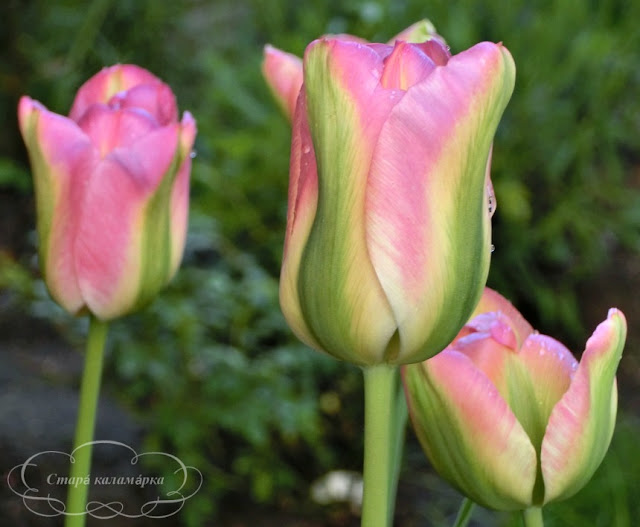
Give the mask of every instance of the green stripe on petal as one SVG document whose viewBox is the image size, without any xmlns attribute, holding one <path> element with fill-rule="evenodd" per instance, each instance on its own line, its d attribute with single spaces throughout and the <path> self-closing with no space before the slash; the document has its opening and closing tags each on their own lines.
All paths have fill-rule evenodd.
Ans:
<svg viewBox="0 0 640 527">
<path fill-rule="evenodd" d="M 453 351 L 445 351 L 423 363 L 403 367 L 403 376 L 410 414 L 416 435 L 435 469 L 446 479 L 472 500 L 484 506 L 501 510 L 519 510 L 529 506 L 536 478 L 536 452 L 526 433 L 492 383 L 464 354 Z"/>
<path fill-rule="evenodd" d="M 370 161 L 379 130 L 394 102 L 386 93 L 376 92 L 381 68 L 381 60 L 373 50 L 359 43 L 334 40 L 319 40 L 309 46 L 305 56 L 305 85 L 310 129 L 316 156 L 318 176 L 318 198 L 316 215 L 300 263 L 298 289 L 304 318 L 316 341 L 330 354 L 357 364 L 372 364 L 381 362 L 388 343 L 395 331 L 395 322 L 370 261 L 365 241 L 364 202 Z"/>
<path fill-rule="evenodd" d="M 599 325 L 587 343 L 585 351 L 568 390 L 552 411 L 542 445 L 541 464 L 545 487 L 544 503 L 570 497 L 586 484 L 600 464 L 608 449 L 614 430 L 617 408 L 617 390 L 615 376 L 625 342 L 627 327 L 624 315 L 616 309 L 610 309 L 607 320 Z"/>
</svg>

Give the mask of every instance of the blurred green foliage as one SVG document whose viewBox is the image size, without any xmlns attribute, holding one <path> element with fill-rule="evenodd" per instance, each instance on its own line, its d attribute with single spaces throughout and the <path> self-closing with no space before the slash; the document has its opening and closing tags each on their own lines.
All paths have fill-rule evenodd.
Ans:
<svg viewBox="0 0 640 527">
<path fill-rule="evenodd" d="M 83 327 L 68 318 L 47 298 L 34 263 L 33 205 L 28 164 L 13 117 L 19 96 L 27 93 L 58 113 L 66 113 L 78 86 L 103 66 L 128 61 L 147 68 L 172 85 L 181 108 L 192 111 L 199 125 L 193 174 L 190 230 L 183 268 L 168 289 L 147 309 L 112 325 L 106 382 L 146 424 L 148 446 L 169 451 L 205 472 L 205 487 L 182 512 L 184 525 L 197 525 L 220 510 L 222 499 L 230 497 L 283 506 L 306 502 L 309 481 L 334 468 L 359 469 L 361 454 L 361 381 L 357 370 L 305 349 L 288 331 L 277 305 L 277 284 L 286 213 L 290 128 L 271 100 L 260 74 L 262 46 L 267 42 L 301 56 L 307 43 L 323 33 L 347 32 L 382 42 L 417 20 L 428 16 L 456 53 L 481 40 L 504 41 L 518 65 L 515 92 L 496 137 L 492 172 L 498 203 L 494 224 L 495 251 L 489 283 L 513 299 L 537 327 L 581 349 L 587 334 L 583 322 L 590 284 L 618 253 L 636 259 L 640 250 L 640 200 L 638 195 L 640 152 L 640 3 L 627 1 L 465 0 L 453 3 L 442 0 L 333 0 L 301 3 L 285 0 L 260 0 L 159 2 L 154 0 L 5 0 L 0 8 L 0 108 L 7 122 L 0 130 L 0 199 L 17 205 L 0 210 L 0 291 L 2 306 L 52 320 L 72 339 L 81 339 Z M 600 514 L 615 501 L 585 490 L 583 500 L 573 499 L 556 525 L 592 524 L 593 509 L 580 503 L 597 503 Z M 620 456 L 600 471 L 603 489 L 615 478 L 629 477 L 628 493 L 637 493 L 637 474 L 620 471 Z M 22 221 L 8 221 L 15 211 Z M 608 305 L 598 306 L 603 318 Z"/>
</svg>

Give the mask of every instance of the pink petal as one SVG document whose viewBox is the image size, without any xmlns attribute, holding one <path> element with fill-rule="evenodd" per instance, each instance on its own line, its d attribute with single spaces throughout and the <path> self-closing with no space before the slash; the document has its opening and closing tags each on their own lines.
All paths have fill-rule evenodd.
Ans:
<svg viewBox="0 0 640 527">
<path fill-rule="evenodd" d="M 448 47 L 442 42 L 436 39 L 432 39 L 425 42 L 416 44 L 437 66 L 445 66 L 451 58 L 451 54 Z"/>
<path fill-rule="evenodd" d="M 293 332 L 305 343 L 316 350 L 322 350 L 322 346 L 317 342 L 305 320 L 300 303 L 300 293 L 298 289 L 300 264 L 304 248 L 315 217 L 317 206 L 318 189 L 317 168 L 307 117 L 306 95 L 302 92 L 293 118 L 292 141 L 290 164 L 290 178 L 288 196 L 287 224 L 280 281 L 280 304 L 284 315 Z"/>
<path fill-rule="evenodd" d="M 626 337 L 626 321 L 624 315 L 616 309 L 610 309 L 606 320 L 600 324 L 587 342 L 585 351 L 568 390 L 552 411 L 542 445 L 541 465 L 545 488 L 544 502 L 567 498 L 574 494 L 586 484 L 600 464 L 609 446 L 615 425 L 617 406 L 617 392 L 615 375 Z"/>
<path fill-rule="evenodd" d="M 320 344 L 336 356 L 362 363 L 377 363 L 382 361 L 396 326 L 375 272 L 370 263 L 365 234 L 364 202 L 372 152 L 382 125 L 401 92 L 397 90 L 385 90 L 378 87 L 383 64 L 377 53 L 367 46 L 359 43 L 325 39 L 310 43 L 305 54 L 305 90 L 308 117 L 318 169 L 318 210 L 323 214 L 314 219 L 313 229 L 304 248 L 305 256 L 302 260 L 299 277 L 305 291 L 303 308 L 306 320 Z"/>
<path fill-rule="evenodd" d="M 177 271 L 183 255 L 186 239 L 188 224 L 189 196 L 189 185 L 191 166 L 191 156 L 196 134 L 196 123 L 189 111 L 185 113 L 181 122 L 180 138 L 179 142 L 183 160 L 175 181 L 171 198 L 171 238 L 172 242 L 171 261 L 171 276 Z"/>
<path fill-rule="evenodd" d="M 465 326 L 468 330 L 478 332 L 484 333 L 489 336 L 498 343 L 509 348 L 514 351 L 518 351 L 519 348 L 515 334 L 510 324 L 510 320 L 502 312 L 491 312 L 489 313 L 484 313 L 474 316 Z"/>
<path fill-rule="evenodd" d="M 75 250 L 75 261 L 82 295 L 92 312 L 102 319 L 113 318 L 132 309 L 138 299 L 139 288 L 144 270 L 141 265 L 143 254 L 142 242 L 145 226 L 145 207 L 165 175 L 175 155 L 178 142 L 179 125 L 176 124 L 153 131 L 127 148 L 117 148 L 100 162 L 87 185 L 84 211 L 80 221 Z"/>
<path fill-rule="evenodd" d="M 457 306 L 444 304 L 456 295 L 458 303 L 465 306 L 476 299 L 476 290 L 471 286 L 483 281 L 490 257 L 489 220 L 483 200 L 486 182 L 472 163 L 480 164 L 483 177 L 497 119 L 484 123 L 488 115 L 500 115 L 513 86 L 512 62 L 507 52 L 499 45 L 483 43 L 451 58 L 446 67 L 436 68 L 426 79 L 408 89 L 384 123 L 373 157 L 367 188 L 366 212 L 367 240 L 372 262 L 398 322 L 403 351 L 417 347 L 434 328 L 450 318 Z M 462 277 L 469 277 L 469 283 L 461 283 Z M 452 262 L 461 267 L 453 271 Z M 454 287 L 461 288 L 452 296 Z M 459 315 L 466 318 L 468 311 Z"/>
<path fill-rule="evenodd" d="M 383 73 L 380 82 L 385 89 L 399 89 L 406 90 L 426 77 L 434 70 L 436 66 L 429 56 L 422 51 L 419 46 L 400 41 L 401 42 L 397 42 L 392 52 L 385 60 Z"/>
<path fill-rule="evenodd" d="M 508 389 L 506 375 L 505 376 L 508 359 L 511 355 L 515 354 L 517 350 L 503 344 L 493 338 L 491 334 L 491 328 L 489 328 L 489 332 L 485 333 L 479 332 L 470 334 L 457 340 L 446 349 L 458 351 L 466 355 L 473 362 L 477 369 L 483 372 L 494 384 L 505 400 L 508 400 Z"/>
<path fill-rule="evenodd" d="M 178 121 L 178 113 L 176 99 L 170 87 L 162 82 L 155 82 L 153 83 L 138 85 L 126 91 L 114 94 L 109 100 L 109 106 L 118 109 L 128 109 L 143 110 L 153 117 L 157 125 L 164 126 Z"/>
<path fill-rule="evenodd" d="M 88 135 L 95 146 L 103 157 L 116 148 L 121 147 L 127 147 L 153 130 L 158 126 L 155 120 L 145 112 L 141 112 L 134 110 L 114 110 L 103 104 L 94 104 L 84 113 L 78 124 L 83 131 Z"/>
<path fill-rule="evenodd" d="M 262 66 L 262 72 L 274 96 L 289 119 L 292 120 L 295 107 L 303 81 L 303 75 L 302 60 L 298 57 L 292 54 L 284 52 L 272 46 L 268 45 L 264 49 L 264 58 Z"/>
<path fill-rule="evenodd" d="M 535 332 L 533 328 L 513 305 L 513 304 L 497 292 L 487 287 L 485 287 L 482 297 L 476 308 L 472 317 L 476 316 L 483 313 L 494 312 L 502 313 L 507 319 L 517 338 L 517 348 L 520 348 L 528 336 Z"/>
<path fill-rule="evenodd" d="M 74 100 L 69 116 L 73 121 L 78 121 L 82 116 L 89 106 L 98 103 L 106 104 L 110 100 L 112 96 L 119 92 L 128 90 L 135 86 L 142 84 L 161 82 L 158 78 L 146 70 L 134 65 L 123 65 L 119 64 L 103 69 L 83 84 L 78 91 Z"/>
<path fill-rule="evenodd" d="M 19 123 L 30 156 L 34 179 L 38 220 L 39 248 L 40 258 L 46 284 L 53 298 L 69 312 L 76 313 L 82 309 L 84 303 L 78 283 L 77 271 L 73 257 L 76 237 L 85 199 L 84 191 L 98 161 L 98 154 L 86 134 L 71 120 L 48 111 L 39 103 L 27 97 L 22 97 L 19 104 Z"/>
<path fill-rule="evenodd" d="M 532 334 L 526 339 L 519 353 L 519 357 L 531 377 L 534 394 L 534 400 L 537 405 L 538 410 L 543 412 L 547 417 L 542 421 L 547 422 L 548 416 L 553 408 L 569 388 L 574 373 L 578 366 L 578 362 L 563 344 L 548 336 L 537 334 Z"/>
<path fill-rule="evenodd" d="M 437 471 L 473 500 L 485 506 L 502 510 L 523 509 L 530 505 L 536 476 L 536 453 L 527 435 L 492 382 L 480 371 L 466 355 L 447 350 L 422 363 L 405 367 L 405 387 L 414 428 L 426 452 Z M 408 372 L 414 372 L 422 368 L 423 382 L 407 382 Z"/>
</svg>

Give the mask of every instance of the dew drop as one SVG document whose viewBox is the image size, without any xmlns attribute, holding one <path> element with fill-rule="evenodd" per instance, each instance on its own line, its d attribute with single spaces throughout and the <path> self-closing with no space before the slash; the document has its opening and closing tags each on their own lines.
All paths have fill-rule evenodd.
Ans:
<svg viewBox="0 0 640 527">
<path fill-rule="evenodd" d="M 311 149 L 309 145 L 305 145 L 303 149 L 303 153 L 305 154 L 309 154 Z"/>
<path fill-rule="evenodd" d="M 495 246 L 496 245 L 492 244 L 491 243 L 490 248 L 491 253 L 493 253 L 495 250 Z"/>
<path fill-rule="evenodd" d="M 197 155 L 196 151 L 194 150 L 192 150 L 189 155 L 190 158 L 192 159 L 196 157 Z"/>
</svg>

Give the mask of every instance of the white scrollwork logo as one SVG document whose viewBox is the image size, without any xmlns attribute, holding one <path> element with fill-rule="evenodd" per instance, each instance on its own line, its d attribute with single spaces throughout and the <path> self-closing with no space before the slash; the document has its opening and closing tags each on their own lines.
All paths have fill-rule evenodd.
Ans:
<svg viewBox="0 0 640 527">
<path fill-rule="evenodd" d="M 146 517 L 157 519 L 170 517 L 178 513 L 184 506 L 185 502 L 199 491 L 203 482 L 203 475 L 197 468 L 185 465 L 177 456 L 163 452 L 146 452 L 138 454 L 132 447 L 120 442 L 108 440 L 97 440 L 80 445 L 69 454 L 61 451 L 45 451 L 34 454 L 23 463 L 12 468 L 7 475 L 7 483 L 11 491 L 22 499 L 24 506 L 34 514 L 45 517 L 88 515 L 98 519 L 109 519 L 117 517 L 136 518 Z M 139 475 L 108 475 L 77 477 L 65 477 L 54 473 L 48 474 L 37 486 L 32 486 L 34 482 L 29 483 L 27 479 L 33 479 L 34 469 L 38 467 L 38 461 L 46 456 L 60 456 L 73 465 L 78 450 L 95 445 L 110 445 L 127 449 L 132 467 L 144 456 L 162 456 L 177 465 L 170 482 L 172 489 L 163 491 L 162 495 L 141 505 L 139 512 L 128 511 L 124 503 L 119 501 L 102 502 L 93 500 L 88 502 L 84 511 L 78 512 L 67 512 L 64 501 L 52 494 L 50 488 L 86 485 L 90 486 L 123 485 L 141 488 L 153 485 L 157 489 L 166 485 L 165 476 L 152 477 Z"/>
</svg>

